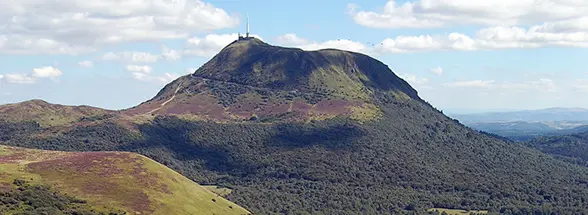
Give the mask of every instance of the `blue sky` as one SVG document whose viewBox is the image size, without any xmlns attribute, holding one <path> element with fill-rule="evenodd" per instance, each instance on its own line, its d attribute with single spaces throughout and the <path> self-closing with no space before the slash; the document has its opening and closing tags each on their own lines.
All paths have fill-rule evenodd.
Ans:
<svg viewBox="0 0 588 215">
<path fill-rule="evenodd" d="M 555 107 L 588 107 L 588 66 L 585 62 L 588 44 L 588 2 L 565 0 L 488 1 L 446 0 L 381 1 L 279 1 L 257 0 L 143 0 L 127 1 L 123 4 L 115 0 L 94 1 L 63 0 L 56 3 L 40 0 L 0 3 L 0 81 L 0 104 L 40 98 L 53 103 L 76 105 L 83 104 L 112 109 L 128 108 L 154 96 L 165 84 L 177 77 L 192 72 L 235 38 L 237 32 L 244 32 L 245 14 L 249 14 L 252 34 L 271 44 L 299 47 L 308 50 L 335 48 L 366 53 L 382 61 L 419 91 L 419 95 L 440 109 L 451 112 L 532 109 Z"/>
</svg>

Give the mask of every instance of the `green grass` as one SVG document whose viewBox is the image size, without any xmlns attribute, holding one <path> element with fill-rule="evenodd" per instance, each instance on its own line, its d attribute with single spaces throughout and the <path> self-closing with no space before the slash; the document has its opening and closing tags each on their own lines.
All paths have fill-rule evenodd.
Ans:
<svg viewBox="0 0 588 215">
<path fill-rule="evenodd" d="M 94 152 L 84 153 L 62 152 L 35 150 L 4 146 L 0 146 L 0 183 L 9 184 L 15 179 L 22 179 L 33 185 L 49 185 L 58 191 L 85 200 L 97 210 L 114 209 L 125 211 L 130 214 L 250 214 L 247 210 L 225 199 L 176 172 L 148 158 L 137 154 L 118 152 Z"/>
</svg>

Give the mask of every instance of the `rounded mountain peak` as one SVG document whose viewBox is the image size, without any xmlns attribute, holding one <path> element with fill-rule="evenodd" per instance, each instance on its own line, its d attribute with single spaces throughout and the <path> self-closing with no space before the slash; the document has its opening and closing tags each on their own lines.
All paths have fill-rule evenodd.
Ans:
<svg viewBox="0 0 588 215">
<path fill-rule="evenodd" d="M 322 119 L 343 115 L 359 118 L 373 118 L 381 114 L 377 106 L 382 105 L 381 96 L 385 95 L 421 101 L 416 92 L 408 83 L 397 76 L 383 63 L 364 54 L 334 49 L 326 49 L 314 51 L 307 51 L 297 48 L 290 48 L 271 45 L 256 38 L 240 38 L 224 48 L 210 60 L 190 75 L 182 77 L 167 85 L 156 97 L 134 109 L 133 113 L 168 114 L 193 114 L 198 118 L 227 120 L 257 118 L 291 118 L 295 116 L 301 119 Z"/>
</svg>

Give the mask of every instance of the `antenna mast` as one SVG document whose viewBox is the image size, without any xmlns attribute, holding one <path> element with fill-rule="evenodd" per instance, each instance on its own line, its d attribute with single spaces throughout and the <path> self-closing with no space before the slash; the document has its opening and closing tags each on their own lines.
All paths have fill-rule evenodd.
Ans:
<svg viewBox="0 0 588 215">
<path fill-rule="evenodd" d="M 249 38 L 249 34 L 250 30 L 249 26 L 249 22 L 248 13 L 246 16 L 246 38 Z"/>
</svg>

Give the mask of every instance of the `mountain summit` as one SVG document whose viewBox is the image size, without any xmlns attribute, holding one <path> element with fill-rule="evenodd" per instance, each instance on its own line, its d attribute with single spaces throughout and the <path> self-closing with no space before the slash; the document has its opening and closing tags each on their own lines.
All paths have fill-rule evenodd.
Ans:
<svg viewBox="0 0 588 215">
<path fill-rule="evenodd" d="M 192 74 L 180 78 L 169 84 L 152 99 L 127 112 L 135 114 L 156 114 L 191 115 L 203 119 L 211 119 L 216 121 L 261 119 L 267 121 L 297 119 L 325 119 L 340 116 L 347 116 L 359 120 L 371 120 L 382 114 L 378 106 L 384 102 L 378 99 L 378 94 L 389 93 L 403 98 L 420 100 L 416 92 L 408 83 L 397 76 L 382 62 L 363 54 L 333 49 L 327 49 L 315 51 L 306 51 L 296 48 L 289 48 L 270 45 L 256 38 L 249 38 L 242 40 L 236 40 L 224 48 L 215 56 Z"/>
</svg>

